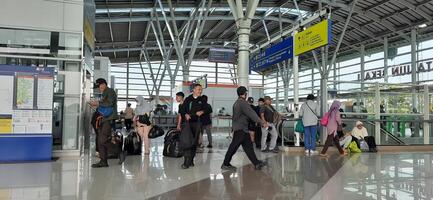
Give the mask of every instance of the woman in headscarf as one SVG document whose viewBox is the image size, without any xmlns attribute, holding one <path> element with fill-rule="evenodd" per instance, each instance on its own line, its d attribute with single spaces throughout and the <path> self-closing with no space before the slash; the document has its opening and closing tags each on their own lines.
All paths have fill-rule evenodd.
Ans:
<svg viewBox="0 0 433 200">
<path fill-rule="evenodd" d="M 150 124 L 151 125 L 148 112 L 148 107 L 147 103 L 143 97 L 144 96 L 138 95 L 135 99 L 137 103 L 136 110 L 135 108 L 135 113 L 134 122 L 136 122 L 136 129 L 138 133 L 140 136 L 142 142 L 144 143 L 145 155 L 149 155 L 150 153 L 150 141 L 148 137 L 151 128 Z"/>
<path fill-rule="evenodd" d="M 370 153 L 371 152 L 377 152 L 376 146 L 375 139 L 373 136 L 369 136 L 367 130 L 361 121 L 357 121 L 356 124 L 356 125 L 352 130 L 352 136 L 356 138 L 359 141 L 361 141 L 363 140 L 368 144 Z"/>
<path fill-rule="evenodd" d="M 327 135 L 328 135 L 324 146 L 320 154 L 320 156 L 326 157 L 330 156 L 326 153 L 328 149 L 332 144 L 333 142 L 339 151 L 341 155 L 347 155 L 347 152 L 344 151 L 339 144 L 339 140 L 337 134 L 337 130 L 342 127 L 342 122 L 339 109 L 341 105 L 341 104 L 338 100 L 334 100 L 328 112 L 329 113 L 329 117 L 327 126 Z"/>
</svg>

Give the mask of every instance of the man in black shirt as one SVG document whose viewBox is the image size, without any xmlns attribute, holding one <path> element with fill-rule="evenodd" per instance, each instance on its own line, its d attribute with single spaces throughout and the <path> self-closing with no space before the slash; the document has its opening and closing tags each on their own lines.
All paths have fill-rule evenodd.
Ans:
<svg viewBox="0 0 433 200">
<path fill-rule="evenodd" d="M 232 157 L 236 152 L 241 144 L 243 148 L 248 157 L 255 167 L 255 169 L 259 170 L 267 164 L 258 160 L 255 154 L 254 150 L 253 145 L 249 136 L 248 131 L 248 125 L 250 120 L 260 124 L 265 127 L 268 127 L 268 123 L 265 122 L 259 118 L 255 112 L 250 106 L 246 100 L 247 94 L 247 89 L 243 86 L 241 86 L 237 89 L 238 99 L 234 104 L 233 109 L 232 128 L 234 133 L 232 141 L 225 156 L 224 162 L 221 167 L 224 170 L 236 170 L 236 168 L 230 164 Z"/>
<path fill-rule="evenodd" d="M 255 134 L 256 123 L 254 121 L 250 120 L 249 123 L 249 132 L 252 142 L 256 141 L 255 140 L 254 138 Z M 257 108 L 254 104 L 254 98 L 252 97 L 248 97 L 247 102 L 248 102 L 250 106 L 254 111 L 258 109 Z"/>
<path fill-rule="evenodd" d="M 178 109 L 178 114 L 179 112 L 177 119 L 177 130 L 181 130 L 182 118 L 180 113 L 182 113 L 183 105 L 182 107 L 184 100 L 184 96 L 185 96 L 183 92 L 179 92 L 177 93 L 176 94 L 176 100 L 179 104 Z"/>
<path fill-rule="evenodd" d="M 193 138 L 193 143 L 192 147 L 188 149 L 184 149 L 184 163 L 181 167 L 185 170 L 191 166 L 195 166 L 193 161 L 196 154 L 199 136 L 201 129 L 201 124 L 200 119 L 202 115 L 208 114 L 212 111 L 206 109 L 205 105 L 201 96 L 203 89 L 200 84 L 196 84 L 193 88 L 193 94 L 187 97 L 184 102 L 180 113 L 182 116 L 182 120 L 183 120 L 190 125 Z"/>
<path fill-rule="evenodd" d="M 202 145 L 203 139 L 202 134 L 206 131 L 209 143 L 207 147 L 210 148 L 212 148 L 212 135 L 211 131 L 212 127 L 212 118 L 211 120 L 212 107 L 208 102 L 208 98 L 206 95 L 202 95 L 202 99 L 204 104 L 204 108 L 207 112 L 201 116 L 202 129 L 200 137 L 200 145 Z"/>
</svg>

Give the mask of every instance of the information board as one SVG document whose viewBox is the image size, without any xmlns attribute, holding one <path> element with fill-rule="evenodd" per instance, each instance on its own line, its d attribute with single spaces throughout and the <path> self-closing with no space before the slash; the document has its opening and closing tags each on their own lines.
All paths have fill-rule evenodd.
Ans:
<svg viewBox="0 0 433 200">
<path fill-rule="evenodd" d="M 228 63 L 236 63 L 236 51 L 235 49 L 221 48 L 210 48 L 209 53 L 209 59 L 208 57 L 209 62 Z"/>
<path fill-rule="evenodd" d="M 332 41 L 332 31 L 331 29 L 332 25 L 332 21 L 328 20 L 324 20 L 308 28 L 307 29 L 296 34 L 294 40 L 295 48 L 294 46 L 295 55 L 299 55 L 306 52 L 310 51 L 319 47 L 327 45 L 328 43 Z"/>
<path fill-rule="evenodd" d="M 249 65 L 251 71 L 261 72 L 266 70 L 268 68 L 275 64 L 276 64 L 285 60 L 291 59 L 293 56 L 293 37 L 289 37 L 279 43 L 273 45 L 265 50 L 251 56 Z"/>
<path fill-rule="evenodd" d="M 54 68 L 43 68 L 24 66 L 0 65 L 0 105 L 0 143 L 0 162 L 47 160 L 51 160 L 52 142 L 52 106 L 53 102 L 54 72 Z"/>
</svg>

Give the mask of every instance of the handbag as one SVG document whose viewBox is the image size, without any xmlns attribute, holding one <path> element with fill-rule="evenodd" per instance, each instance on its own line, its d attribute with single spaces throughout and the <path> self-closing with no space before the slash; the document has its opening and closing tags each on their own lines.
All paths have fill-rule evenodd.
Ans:
<svg viewBox="0 0 433 200">
<path fill-rule="evenodd" d="M 189 123 L 186 123 L 182 129 L 180 135 L 180 145 L 182 149 L 188 149 L 192 147 L 193 146 L 194 138 L 192 134 L 192 131 Z"/>
<path fill-rule="evenodd" d="M 329 111 L 325 113 L 320 122 L 321 125 L 326 127 L 327 126 L 329 121 L 331 111 L 330 113 Z"/>
<path fill-rule="evenodd" d="M 151 124 L 149 116 L 146 114 L 142 115 L 139 115 L 138 118 L 138 122 L 143 123 L 141 124 L 146 124 L 147 126 L 151 126 L 149 125 Z"/>
<path fill-rule="evenodd" d="M 299 119 L 296 121 L 295 132 L 302 133 L 306 132 L 305 131 L 304 126 L 302 120 L 303 119 Z"/>
<path fill-rule="evenodd" d="M 113 112 L 113 107 L 101 106 L 98 107 L 98 112 L 101 113 L 104 118 L 109 117 Z"/>
<path fill-rule="evenodd" d="M 349 144 L 348 148 L 351 154 L 352 153 L 360 153 L 362 152 L 358 147 L 356 142 L 354 141 L 353 141 Z"/>
<path fill-rule="evenodd" d="M 159 137 L 163 135 L 164 135 L 164 131 L 161 127 L 154 125 L 149 132 L 148 137 L 149 138 L 151 139 Z"/>
</svg>

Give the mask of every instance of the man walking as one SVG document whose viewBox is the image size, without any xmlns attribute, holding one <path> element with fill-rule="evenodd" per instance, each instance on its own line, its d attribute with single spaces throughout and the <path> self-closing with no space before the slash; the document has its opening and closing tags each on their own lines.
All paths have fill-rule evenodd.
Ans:
<svg viewBox="0 0 433 200">
<path fill-rule="evenodd" d="M 241 144 L 249 159 L 253 164 L 258 171 L 267 163 L 258 160 L 255 154 L 252 142 L 250 138 L 248 130 L 249 120 L 253 121 L 260 124 L 265 127 L 268 127 L 268 123 L 260 119 L 254 111 L 250 106 L 246 100 L 247 96 L 247 89 L 243 86 L 239 86 L 241 87 L 237 88 L 238 100 L 234 103 L 233 108 L 232 129 L 234 133 L 232 141 L 225 156 L 221 169 L 226 170 L 236 170 L 236 168 L 230 164 L 232 157 L 236 152 Z"/>
</svg>

